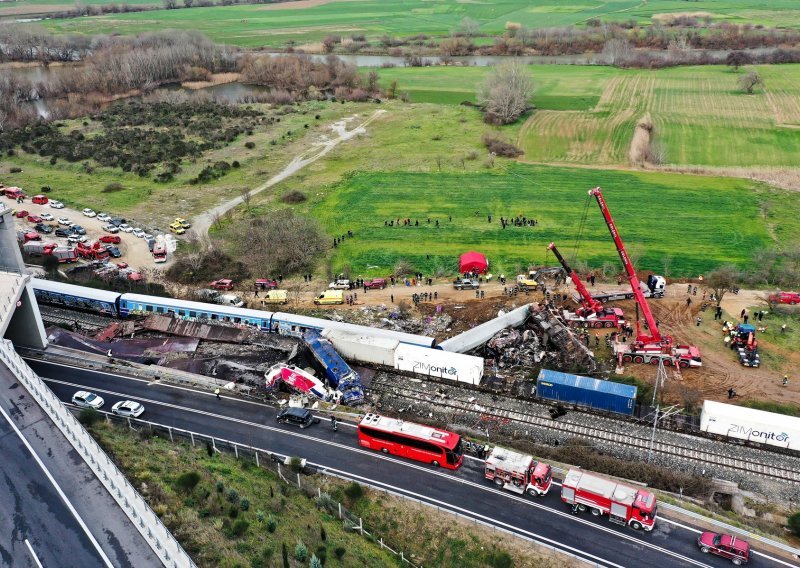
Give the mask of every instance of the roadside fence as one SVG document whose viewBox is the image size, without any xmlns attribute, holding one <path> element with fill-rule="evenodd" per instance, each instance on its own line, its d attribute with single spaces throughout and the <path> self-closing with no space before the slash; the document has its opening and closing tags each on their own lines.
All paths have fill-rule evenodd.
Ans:
<svg viewBox="0 0 800 568">
<path fill-rule="evenodd" d="M 172 568 L 195 568 L 196 565 L 155 513 L 108 456 L 68 409 L 32 370 L 27 365 L 16 352 L 12 343 L 3 339 L 0 343 L 0 358 L 34 398 L 96 475 L 142 535 L 165 566 Z"/>
</svg>

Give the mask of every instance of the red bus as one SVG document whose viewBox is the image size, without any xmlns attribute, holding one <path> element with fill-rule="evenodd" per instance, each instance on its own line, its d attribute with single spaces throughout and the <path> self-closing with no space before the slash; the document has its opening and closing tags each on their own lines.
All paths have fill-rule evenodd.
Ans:
<svg viewBox="0 0 800 568">
<path fill-rule="evenodd" d="M 361 420 L 358 427 L 359 445 L 390 454 L 424 462 L 454 470 L 459 468 L 463 461 L 463 451 L 461 437 L 455 433 L 388 417 L 381 416 L 373 413 L 368 413 Z"/>
</svg>

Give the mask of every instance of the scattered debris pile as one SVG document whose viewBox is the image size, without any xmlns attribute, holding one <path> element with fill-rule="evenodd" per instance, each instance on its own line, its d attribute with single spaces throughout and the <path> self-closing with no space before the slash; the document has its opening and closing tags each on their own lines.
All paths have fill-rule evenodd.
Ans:
<svg viewBox="0 0 800 568">
<path fill-rule="evenodd" d="M 229 325 L 223 325 L 217 322 L 212 323 L 193 320 L 186 320 L 168 315 L 151 314 L 141 323 L 141 327 L 146 330 L 187 337 L 192 337 L 205 340 L 235 343 L 243 343 L 251 336 L 251 330 L 243 326 Z"/>
<path fill-rule="evenodd" d="M 404 311 L 402 307 L 393 305 L 388 306 L 382 304 L 375 306 L 364 306 L 357 310 L 331 311 L 325 313 L 324 318 L 339 322 L 343 322 L 391 330 L 437 337 L 450 330 L 453 324 L 453 317 L 443 312 L 417 317 L 413 317 Z"/>
<path fill-rule="evenodd" d="M 484 354 L 488 366 L 520 380 L 530 371 L 545 365 L 550 368 L 590 373 L 597 370 L 597 363 L 592 352 L 554 312 L 539 304 L 531 304 L 530 315 L 520 329 L 505 328 L 493 336 L 486 344 Z M 488 382 L 485 386 L 490 387 Z"/>
</svg>

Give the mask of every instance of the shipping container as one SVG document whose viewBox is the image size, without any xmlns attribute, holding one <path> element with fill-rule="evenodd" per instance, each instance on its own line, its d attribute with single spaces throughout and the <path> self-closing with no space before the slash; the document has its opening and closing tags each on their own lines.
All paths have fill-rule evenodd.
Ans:
<svg viewBox="0 0 800 568">
<path fill-rule="evenodd" d="M 800 418 L 706 400 L 703 404 L 700 427 L 702 431 L 729 437 L 772 445 L 795 450 L 800 450 Z"/>
<path fill-rule="evenodd" d="M 563 373 L 550 370 L 541 370 L 538 377 L 537 388 L 538 396 L 545 399 L 586 407 L 592 409 L 605 411 L 628 415 L 632 415 L 635 409 L 637 390 L 635 386 L 628 385 L 582 376 Z"/>
<path fill-rule="evenodd" d="M 484 358 L 403 344 L 399 344 L 395 350 L 394 365 L 395 369 L 428 376 L 433 376 L 474 385 L 478 385 L 482 379 L 484 368 Z"/>
<path fill-rule="evenodd" d="M 346 360 L 391 367 L 394 365 L 395 350 L 399 344 L 399 340 L 372 336 L 364 334 L 355 334 L 339 330 L 325 329 L 322 333 L 323 337 L 327 338 L 333 345 L 337 352 Z"/>
</svg>

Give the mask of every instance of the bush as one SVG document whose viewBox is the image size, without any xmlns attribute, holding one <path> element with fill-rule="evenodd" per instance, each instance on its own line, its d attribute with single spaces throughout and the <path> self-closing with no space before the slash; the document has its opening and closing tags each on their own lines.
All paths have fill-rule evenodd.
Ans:
<svg viewBox="0 0 800 568">
<path fill-rule="evenodd" d="M 320 526 L 320 537 L 322 541 L 326 541 L 327 539 L 327 535 L 324 526 Z"/>
<path fill-rule="evenodd" d="M 277 520 L 270 514 L 267 519 L 266 523 L 266 527 L 269 533 L 274 533 L 277 528 Z"/>
<path fill-rule="evenodd" d="M 240 507 L 242 511 L 248 511 L 250 507 L 250 501 L 246 498 L 242 498 L 240 503 Z"/>
<path fill-rule="evenodd" d="M 206 446 L 207 456 L 212 457 L 214 453 L 213 446 L 211 442 L 210 441 L 206 441 Z M 218 491 L 221 492 L 223 491 L 218 487 L 222 484 L 222 480 L 217 482 Z M 223 488 L 224 490 L 224 486 L 223 484 Z"/>
<path fill-rule="evenodd" d="M 218 493 L 222 493 L 224 490 L 224 482 L 221 480 L 220 480 L 216 482 L 216 489 Z"/>
<path fill-rule="evenodd" d="M 281 202 L 293 204 L 303 202 L 307 200 L 307 196 L 302 192 L 298 190 L 293 190 L 286 193 L 281 197 Z"/>
<path fill-rule="evenodd" d="M 302 542 L 303 541 L 299 539 L 295 547 L 294 555 L 297 560 L 301 562 L 305 562 L 308 557 L 308 550 L 306 545 Z"/>
<path fill-rule="evenodd" d="M 523 151 L 511 143 L 503 140 L 493 135 L 487 133 L 482 136 L 482 141 L 489 151 L 494 153 L 498 156 L 513 158 L 523 154 Z"/>
<path fill-rule="evenodd" d="M 282 543 L 282 551 L 283 567 L 286 568 L 290 568 L 290 566 L 288 556 L 288 551 L 287 547 L 285 543 Z"/>
<path fill-rule="evenodd" d="M 346 548 L 340 546 L 334 549 L 334 554 L 336 555 L 337 559 L 341 560 L 345 554 L 346 552 Z"/>
<path fill-rule="evenodd" d="M 248 149 L 254 149 L 255 147 L 255 143 L 251 141 L 249 141 L 245 143 L 245 147 Z"/>
<path fill-rule="evenodd" d="M 513 561 L 511 557 L 507 552 L 503 551 L 494 551 L 489 557 L 489 565 L 495 568 L 513 568 Z"/>
<path fill-rule="evenodd" d="M 229 531 L 229 535 L 235 538 L 243 536 L 247 531 L 249 527 L 249 522 L 244 519 L 237 519 L 232 525 Z"/>
<path fill-rule="evenodd" d="M 323 568 L 323 566 L 322 562 L 316 555 L 312 555 L 309 565 L 309 568 Z"/>
<path fill-rule="evenodd" d="M 317 549 L 315 554 L 319 560 L 320 560 L 322 565 L 324 565 L 326 561 L 327 557 L 327 549 L 324 545 L 320 545 Z"/>
<path fill-rule="evenodd" d="M 9 170 L 10 173 L 20 173 L 22 172 L 22 168 L 18 167 L 11 167 Z"/>
<path fill-rule="evenodd" d="M 363 498 L 364 494 L 364 490 L 362 486 L 356 482 L 352 482 L 345 487 L 344 492 L 345 496 L 353 503 Z"/>
<path fill-rule="evenodd" d="M 238 492 L 234 489 L 230 489 L 227 494 L 227 500 L 232 503 L 236 503 L 239 501 L 239 497 Z"/>
<path fill-rule="evenodd" d="M 788 519 L 788 526 L 792 533 L 797 536 L 800 536 L 800 512 L 793 513 Z"/>
<path fill-rule="evenodd" d="M 121 183 L 117 182 L 107 184 L 103 189 L 102 192 L 105 193 L 110 193 L 120 191 L 124 189 Z"/>
<path fill-rule="evenodd" d="M 89 427 L 95 424 L 103 419 L 102 414 L 97 410 L 93 408 L 85 408 L 79 413 L 78 418 L 79 422 L 85 426 Z"/>
<path fill-rule="evenodd" d="M 176 488 L 186 493 L 192 492 L 199 482 L 201 478 L 200 474 L 194 471 L 190 471 L 182 474 L 176 479 L 175 484 Z"/>
<path fill-rule="evenodd" d="M 233 519 L 238 517 L 239 513 L 239 509 L 237 505 L 231 505 L 228 511 L 228 516 Z"/>
</svg>

